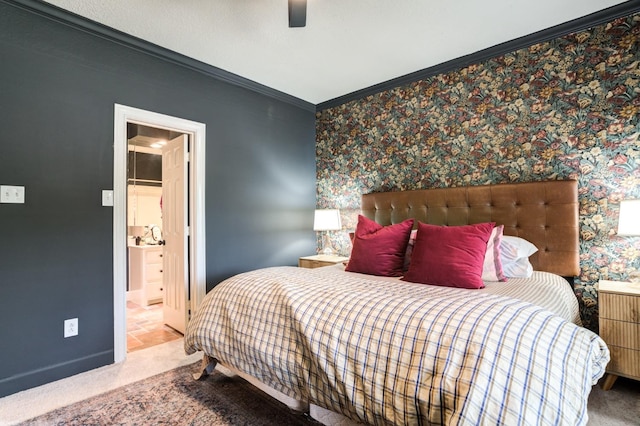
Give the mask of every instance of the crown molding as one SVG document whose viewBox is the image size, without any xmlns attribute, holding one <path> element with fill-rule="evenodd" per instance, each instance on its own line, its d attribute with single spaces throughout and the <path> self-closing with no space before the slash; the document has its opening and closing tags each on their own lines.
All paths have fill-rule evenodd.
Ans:
<svg viewBox="0 0 640 426">
<path fill-rule="evenodd" d="M 328 109 L 356 100 L 385 91 L 393 89 L 440 74 L 445 73 L 525 48 L 538 43 L 544 42 L 593 27 L 640 11 L 640 0 L 631 0 L 626 2 L 534 33 L 509 41 L 421 70 L 374 85 L 321 103 L 317 104 L 317 111 Z"/>
<path fill-rule="evenodd" d="M 2 2 L 67 26 L 157 58 L 230 84 L 249 90 L 312 112 L 316 112 L 316 106 L 311 103 L 214 66 L 209 65 L 194 59 L 112 28 L 68 11 L 53 5 L 36 0 L 0 0 Z"/>
</svg>

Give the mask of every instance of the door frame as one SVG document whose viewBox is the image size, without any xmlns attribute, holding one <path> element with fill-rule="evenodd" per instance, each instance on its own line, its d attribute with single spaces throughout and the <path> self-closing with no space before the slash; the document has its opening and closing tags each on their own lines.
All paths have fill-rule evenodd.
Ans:
<svg viewBox="0 0 640 426">
<path fill-rule="evenodd" d="M 114 125 L 113 234 L 114 322 L 114 363 L 123 362 L 126 358 L 127 349 L 126 328 L 127 239 L 127 152 L 128 148 L 127 131 L 127 122 L 171 130 L 191 135 L 189 158 L 190 162 L 189 175 L 189 249 L 190 307 L 192 314 L 203 299 L 206 292 L 205 195 L 205 158 L 206 124 L 118 104 L 114 104 Z"/>
</svg>

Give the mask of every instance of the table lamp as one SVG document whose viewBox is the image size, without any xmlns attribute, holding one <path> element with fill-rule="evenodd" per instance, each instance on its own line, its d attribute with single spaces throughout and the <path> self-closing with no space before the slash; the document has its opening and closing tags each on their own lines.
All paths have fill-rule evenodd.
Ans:
<svg viewBox="0 0 640 426">
<path fill-rule="evenodd" d="M 145 234 L 145 230 L 146 231 L 144 226 L 137 226 L 133 225 L 135 226 L 128 226 L 128 235 L 134 237 L 135 237 L 136 245 L 141 245 L 142 238 Z"/>
<path fill-rule="evenodd" d="M 324 232 L 322 248 L 320 252 L 321 254 L 330 255 L 334 255 L 338 252 L 333 248 L 330 240 L 328 231 L 341 230 L 341 222 L 339 210 L 335 209 L 316 209 L 314 217 L 314 231 L 319 231 Z"/>
<path fill-rule="evenodd" d="M 640 236 L 640 200 L 625 200 L 620 203 L 619 219 L 617 236 Z M 640 282 L 640 271 L 635 270 L 629 274 L 631 282 Z M 635 258 L 631 262 L 635 264 Z"/>
</svg>

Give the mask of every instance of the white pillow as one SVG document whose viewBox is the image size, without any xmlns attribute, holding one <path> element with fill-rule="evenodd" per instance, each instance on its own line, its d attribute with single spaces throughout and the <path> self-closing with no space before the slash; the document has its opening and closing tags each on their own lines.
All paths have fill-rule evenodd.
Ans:
<svg viewBox="0 0 640 426">
<path fill-rule="evenodd" d="M 512 236 L 502 236 L 500 256 L 505 277 L 520 278 L 529 278 L 533 272 L 533 268 L 528 258 L 538 250 L 536 246 L 524 239 Z"/>
<path fill-rule="evenodd" d="M 530 242 L 524 239 L 519 237 L 503 235 L 502 240 L 503 243 L 516 251 L 510 249 L 509 253 L 513 253 L 516 258 L 528 257 L 538 251 L 537 247 Z"/>
<path fill-rule="evenodd" d="M 533 272 L 533 268 L 528 258 L 521 258 L 503 265 L 503 272 L 506 277 L 515 278 L 530 278 Z"/>
</svg>

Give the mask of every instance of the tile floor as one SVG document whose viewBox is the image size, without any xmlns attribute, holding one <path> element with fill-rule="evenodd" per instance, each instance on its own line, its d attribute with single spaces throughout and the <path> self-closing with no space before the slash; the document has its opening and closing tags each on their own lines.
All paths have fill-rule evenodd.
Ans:
<svg viewBox="0 0 640 426">
<path fill-rule="evenodd" d="M 147 306 L 142 306 L 132 301 L 127 301 L 127 352 L 132 352 L 175 340 L 183 337 L 183 335 L 170 327 L 163 324 L 162 317 L 162 303 L 154 304 Z"/>
</svg>

